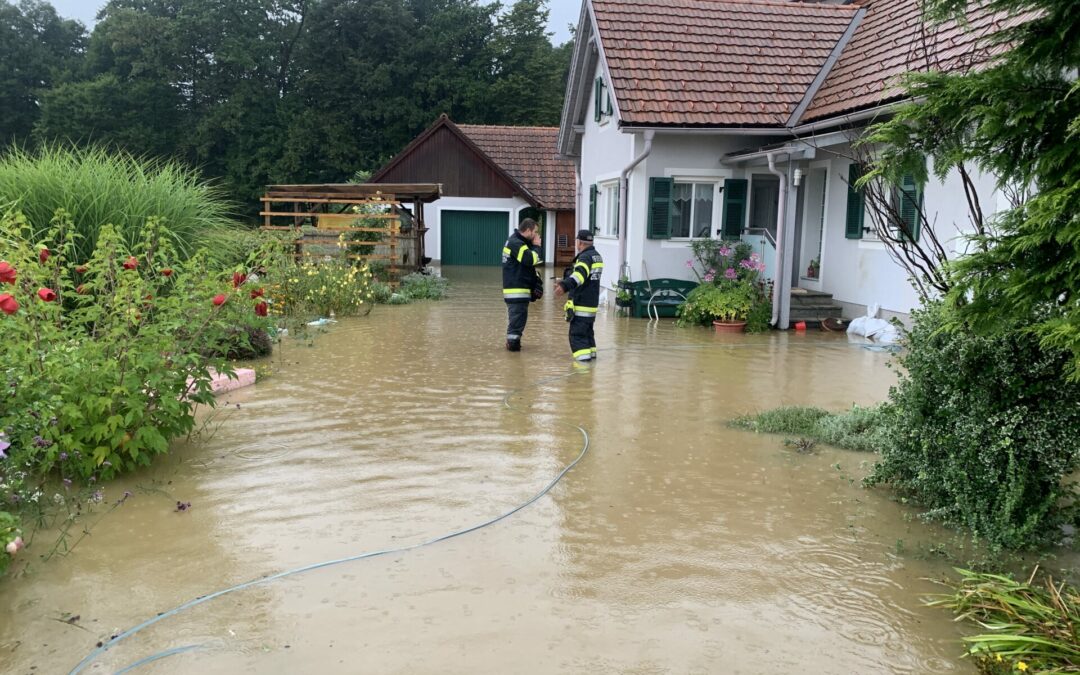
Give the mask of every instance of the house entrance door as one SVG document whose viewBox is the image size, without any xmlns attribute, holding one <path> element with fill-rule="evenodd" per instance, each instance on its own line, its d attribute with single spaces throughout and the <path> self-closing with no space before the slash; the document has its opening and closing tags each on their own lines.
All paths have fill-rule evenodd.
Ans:
<svg viewBox="0 0 1080 675">
<path fill-rule="evenodd" d="M 575 211 L 558 211 L 556 215 L 555 242 L 555 266 L 569 265 L 575 256 L 576 216 Z"/>
</svg>

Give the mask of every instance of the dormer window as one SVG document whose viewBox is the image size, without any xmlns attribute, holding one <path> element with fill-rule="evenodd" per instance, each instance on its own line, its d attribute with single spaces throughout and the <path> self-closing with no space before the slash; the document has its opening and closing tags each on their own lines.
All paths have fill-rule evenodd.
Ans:
<svg viewBox="0 0 1080 675">
<path fill-rule="evenodd" d="M 613 115 L 613 107 L 609 92 L 602 77 L 598 76 L 595 81 L 594 88 L 594 121 L 601 124 Z"/>
</svg>

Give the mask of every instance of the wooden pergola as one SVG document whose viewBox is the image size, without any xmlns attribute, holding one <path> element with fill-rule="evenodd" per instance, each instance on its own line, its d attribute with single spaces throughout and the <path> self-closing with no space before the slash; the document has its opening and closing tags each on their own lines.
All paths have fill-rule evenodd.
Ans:
<svg viewBox="0 0 1080 675">
<path fill-rule="evenodd" d="M 297 257 L 334 255 L 371 262 L 385 261 L 392 284 L 400 274 L 422 269 L 428 261 L 424 248 L 425 223 L 423 205 L 439 199 L 443 190 L 440 184 L 306 184 L 302 185 L 270 185 L 261 200 L 262 204 L 263 230 L 296 232 L 295 247 Z"/>
</svg>

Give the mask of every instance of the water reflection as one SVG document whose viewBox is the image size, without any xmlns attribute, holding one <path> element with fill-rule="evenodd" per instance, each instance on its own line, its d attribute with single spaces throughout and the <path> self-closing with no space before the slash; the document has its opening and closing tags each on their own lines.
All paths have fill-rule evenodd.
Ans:
<svg viewBox="0 0 1080 675">
<path fill-rule="evenodd" d="M 4 658 L 10 672 L 64 672 L 102 638 L 206 592 L 284 569 L 420 540 L 484 520 L 529 498 L 580 450 L 580 424 L 593 438 L 590 454 L 551 495 L 496 527 L 425 549 L 314 572 L 203 604 L 124 642 L 101 660 L 105 673 L 164 649 L 197 642 L 207 648 L 150 664 L 147 672 L 546 673 L 967 672 L 949 615 L 919 607 L 919 596 L 934 589 L 924 579 L 943 568 L 892 554 L 895 539 L 921 536 L 886 495 L 861 490 L 846 478 L 859 476 L 863 455 L 827 450 L 806 457 L 789 453 L 773 438 L 729 430 L 723 423 L 739 413 L 792 402 L 836 409 L 881 400 L 893 380 L 886 355 L 851 347 L 842 336 L 794 333 L 733 337 L 603 314 L 597 324 L 600 360 L 578 372 L 569 359 L 565 322 L 552 294 L 533 308 L 520 355 L 502 349 L 505 314 L 495 270 L 451 269 L 452 299 L 442 303 L 377 308 L 369 317 L 337 323 L 313 342 L 286 342 L 274 376 L 229 399 L 240 404 L 210 440 L 179 447 L 167 461 L 108 488 L 138 493 L 68 559 L 36 567 L 34 576 L 9 584 L 0 600 L 0 645 L 16 645 Z M 82 614 L 86 632 L 49 620 L 59 610 Z M 173 513 L 174 500 L 192 501 L 191 512 Z"/>
</svg>

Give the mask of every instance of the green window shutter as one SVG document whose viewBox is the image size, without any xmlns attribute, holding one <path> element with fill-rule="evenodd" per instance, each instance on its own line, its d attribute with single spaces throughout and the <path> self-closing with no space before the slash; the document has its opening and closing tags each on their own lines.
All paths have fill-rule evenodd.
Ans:
<svg viewBox="0 0 1080 675">
<path fill-rule="evenodd" d="M 599 123 L 602 118 L 603 112 L 603 81 L 602 77 L 597 77 L 594 84 L 594 121 Z"/>
<path fill-rule="evenodd" d="M 920 233 L 921 219 L 920 214 L 923 196 L 921 188 L 916 184 L 913 174 L 905 174 L 902 179 L 899 198 L 899 215 L 907 231 L 900 233 L 905 240 L 910 232 L 912 242 L 918 242 Z"/>
<path fill-rule="evenodd" d="M 655 177 L 650 179 L 648 221 L 647 236 L 651 239 L 669 239 L 671 235 L 671 200 L 674 180 L 670 178 Z"/>
<path fill-rule="evenodd" d="M 596 184 L 592 184 L 590 188 L 589 219 L 589 230 L 594 233 L 596 232 L 597 200 L 598 189 Z"/>
<path fill-rule="evenodd" d="M 854 186 L 861 176 L 861 167 L 856 163 L 849 164 L 845 236 L 849 239 L 861 239 L 863 235 L 865 208 L 865 197 L 862 190 L 857 190 Z"/>
<path fill-rule="evenodd" d="M 748 180 L 744 179 L 733 179 L 729 178 L 724 180 L 722 225 L 724 237 L 728 239 L 737 239 L 741 237 L 747 211 L 746 206 L 747 202 Z"/>
</svg>

